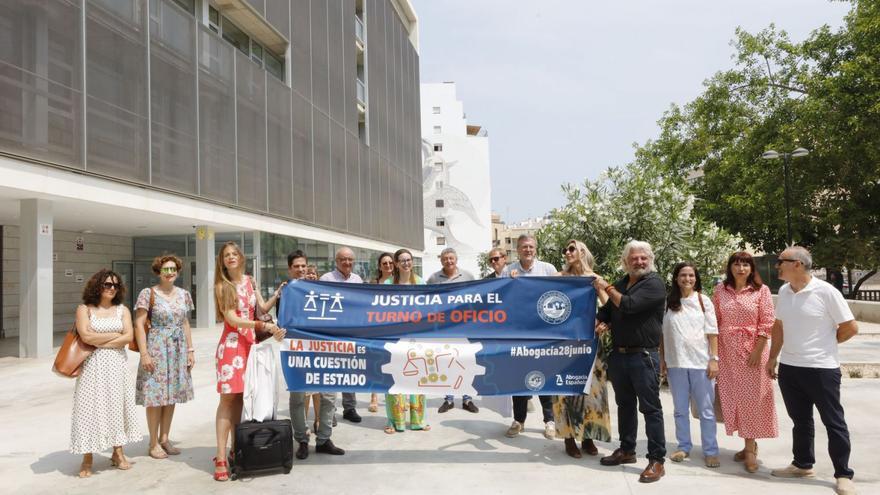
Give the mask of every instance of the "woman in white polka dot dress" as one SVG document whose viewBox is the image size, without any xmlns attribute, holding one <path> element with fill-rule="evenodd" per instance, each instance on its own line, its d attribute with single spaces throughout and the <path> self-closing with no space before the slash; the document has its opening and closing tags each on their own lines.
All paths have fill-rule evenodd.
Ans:
<svg viewBox="0 0 880 495">
<path fill-rule="evenodd" d="M 137 442 L 142 438 L 135 415 L 134 388 L 133 378 L 128 373 L 125 346 L 132 340 L 133 330 L 130 310 L 121 304 L 125 291 L 121 277 L 109 270 L 102 269 L 90 278 L 83 292 L 83 304 L 77 308 L 76 319 L 77 330 L 84 342 L 96 346 L 95 350 L 83 363 L 81 373 L 76 382 L 72 415 L 70 451 L 75 454 L 83 454 L 79 477 L 88 477 L 92 474 L 93 453 L 101 452 L 113 446 L 111 465 L 123 470 L 131 469 L 131 465 L 124 455 L 122 446 L 128 443 Z"/>
</svg>

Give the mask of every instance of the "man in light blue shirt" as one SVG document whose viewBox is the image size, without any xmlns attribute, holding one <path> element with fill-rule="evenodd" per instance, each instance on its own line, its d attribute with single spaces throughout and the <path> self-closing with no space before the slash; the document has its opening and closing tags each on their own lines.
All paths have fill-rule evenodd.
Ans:
<svg viewBox="0 0 880 495">
<path fill-rule="evenodd" d="M 511 277 L 554 276 L 558 274 L 555 267 L 549 263 L 536 259 L 537 241 L 531 234 L 523 234 L 517 238 L 517 247 L 518 261 L 505 267 L 502 273 L 501 277 Z M 505 436 L 516 437 L 523 429 L 531 396 L 512 396 L 513 404 L 514 419 Z M 552 396 L 546 395 L 539 395 L 545 425 L 544 436 L 550 440 L 556 437 L 552 403 Z"/>
</svg>

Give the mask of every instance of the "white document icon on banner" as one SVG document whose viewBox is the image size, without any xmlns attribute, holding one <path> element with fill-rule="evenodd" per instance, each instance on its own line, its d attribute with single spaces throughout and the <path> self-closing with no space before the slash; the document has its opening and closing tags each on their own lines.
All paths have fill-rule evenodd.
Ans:
<svg viewBox="0 0 880 495">
<path fill-rule="evenodd" d="M 476 355 L 482 348 L 482 343 L 472 343 L 465 339 L 438 339 L 432 340 L 402 339 L 395 343 L 387 343 L 383 346 L 392 354 L 390 362 L 382 366 L 382 372 L 391 375 L 394 379 L 394 383 L 387 393 L 401 393 L 457 395 L 478 395 L 473 386 L 475 376 L 485 374 L 485 367 L 478 365 L 476 361 Z"/>
</svg>

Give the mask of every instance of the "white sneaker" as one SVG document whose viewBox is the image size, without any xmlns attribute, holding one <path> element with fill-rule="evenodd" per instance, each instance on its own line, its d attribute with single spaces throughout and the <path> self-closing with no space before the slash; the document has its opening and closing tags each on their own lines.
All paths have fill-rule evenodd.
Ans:
<svg viewBox="0 0 880 495">
<path fill-rule="evenodd" d="M 544 437 L 551 440 L 556 438 L 555 421 L 549 421 L 545 423 Z"/>
<path fill-rule="evenodd" d="M 523 428 L 523 424 L 515 420 L 514 420 L 509 428 L 506 433 L 506 437 L 512 438 L 518 436 L 522 432 Z"/>
<path fill-rule="evenodd" d="M 854 484 L 851 479 L 847 478 L 836 478 L 836 493 L 839 495 L 856 495 L 856 492 Z"/>
<path fill-rule="evenodd" d="M 792 464 L 784 468 L 771 470 L 771 475 L 783 478 L 815 478 L 815 473 L 813 469 L 802 469 Z"/>
</svg>

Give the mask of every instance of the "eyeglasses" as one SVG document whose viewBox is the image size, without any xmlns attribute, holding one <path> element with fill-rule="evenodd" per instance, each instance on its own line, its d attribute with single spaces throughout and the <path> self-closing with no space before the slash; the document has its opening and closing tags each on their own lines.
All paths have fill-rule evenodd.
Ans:
<svg viewBox="0 0 880 495">
<path fill-rule="evenodd" d="M 121 286 L 121 284 L 117 283 L 108 282 L 104 282 L 103 285 L 103 289 L 106 290 L 118 290 Z"/>
<path fill-rule="evenodd" d="M 573 245 L 569 245 L 565 250 L 566 253 L 573 253 L 577 251 L 577 247 Z"/>
<path fill-rule="evenodd" d="M 493 263 L 495 263 L 504 258 L 506 257 L 504 256 L 496 256 L 489 258 L 489 261 Z"/>
<path fill-rule="evenodd" d="M 163 274 L 173 274 L 177 273 L 178 269 L 174 266 L 170 266 L 172 267 L 163 267 L 159 270 Z"/>
<path fill-rule="evenodd" d="M 400 259 L 399 258 L 398 263 L 403 264 L 411 264 L 413 260 L 411 259 Z"/>
<path fill-rule="evenodd" d="M 775 264 L 778 266 L 786 262 L 790 262 L 794 263 L 800 261 L 795 259 L 790 259 L 778 258 Z"/>
</svg>

